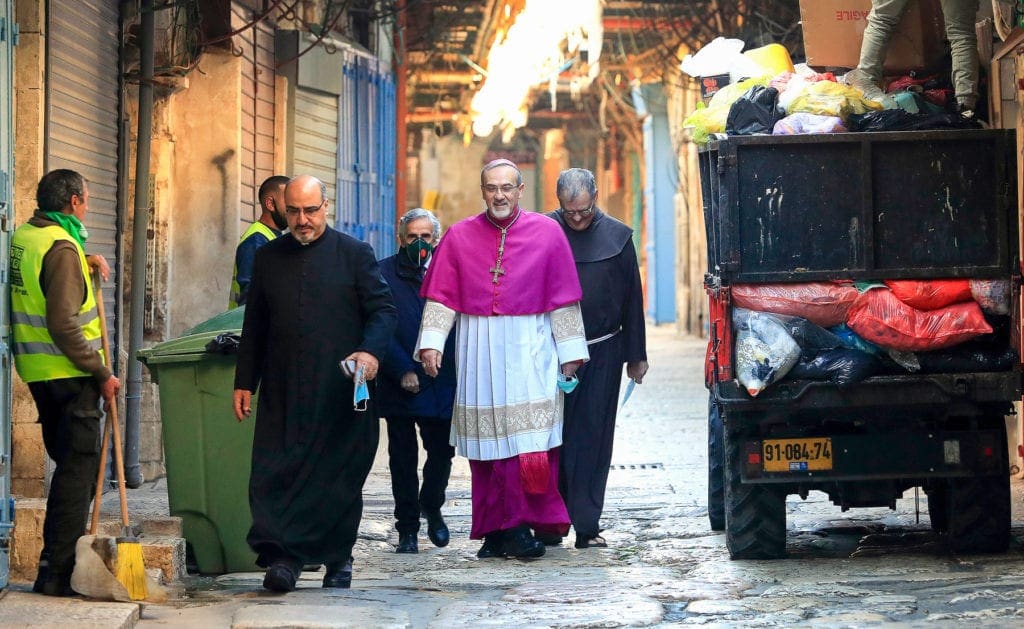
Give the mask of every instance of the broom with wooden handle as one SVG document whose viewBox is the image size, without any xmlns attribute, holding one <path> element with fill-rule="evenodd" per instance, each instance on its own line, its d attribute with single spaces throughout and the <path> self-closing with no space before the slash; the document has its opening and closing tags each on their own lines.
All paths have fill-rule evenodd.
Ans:
<svg viewBox="0 0 1024 629">
<path fill-rule="evenodd" d="M 122 536 L 117 538 L 117 565 L 116 578 L 127 590 L 132 600 L 144 600 L 147 595 L 146 577 L 141 545 L 138 539 L 132 535 L 129 523 L 124 475 L 122 446 L 118 424 L 118 411 L 116 401 L 107 407 L 108 418 L 104 441 L 104 450 L 101 456 L 105 466 L 105 457 L 108 435 L 113 435 L 115 465 L 116 469 L 122 520 Z M 102 279 L 97 271 L 94 275 L 95 298 L 100 322 L 102 346 L 106 363 L 110 364 L 110 348 L 102 292 Z M 93 528 L 98 525 L 98 506 L 94 506 L 93 519 Z M 99 473 L 100 483 L 103 478 L 103 466 Z M 101 492 L 100 486 L 97 487 L 98 497 Z"/>
</svg>

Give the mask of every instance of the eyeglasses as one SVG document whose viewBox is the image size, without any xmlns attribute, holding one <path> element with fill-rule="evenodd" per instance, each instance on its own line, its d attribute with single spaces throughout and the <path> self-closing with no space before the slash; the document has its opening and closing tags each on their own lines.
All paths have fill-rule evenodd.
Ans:
<svg viewBox="0 0 1024 629">
<path fill-rule="evenodd" d="M 317 206 L 309 206 L 300 208 L 291 206 L 286 207 L 286 214 L 293 217 L 298 215 L 300 212 L 306 216 L 310 216 L 314 215 L 322 209 L 326 202 L 326 198 Z"/>
<path fill-rule="evenodd" d="M 492 184 L 487 185 L 482 185 L 481 188 L 488 194 L 494 195 L 500 190 L 504 194 L 508 195 L 519 188 L 519 186 L 508 184 L 506 184 L 499 186 Z"/>
<path fill-rule="evenodd" d="M 590 207 L 580 210 L 569 210 L 561 208 L 562 213 L 567 216 L 572 217 L 588 217 L 593 213 L 595 205 L 593 202 Z"/>
</svg>

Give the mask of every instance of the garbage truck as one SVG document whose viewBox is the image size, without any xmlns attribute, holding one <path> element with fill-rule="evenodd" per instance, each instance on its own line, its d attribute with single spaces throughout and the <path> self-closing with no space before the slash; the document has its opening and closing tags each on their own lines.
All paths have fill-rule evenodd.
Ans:
<svg viewBox="0 0 1024 629">
<path fill-rule="evenodd" d="M 823 491 L 838 508 L 890 507 L 910 489 L 924 490 L 931 527 L 957 552 L 1002 552 L 1010 541 L 1010 461 L 1006 422 L 1021 394 L 1018 217 L 1015 132 L 981 129 L 782 136 L 718 136 L 698 152 L 708 252 L 709 339 L 705 375 L 708 392 L 708 512 L 712 529 L 723 530 L 732 559 L 774 559 L 786 556 L 786 499 L 793 494 L 806 499 L 811 490 Z M 743 333 L 737 296 L 770 287 L 782 290 L 803 286 L 856 287 L 857 300 L 873 291 L 889 291 L 881 282 L 964 281 L 998 282 L 1007 292 L 1002 314 L 983 314 L 988 331 L 971 341 L 985 350 L 948 360 L 949 351 L 927 351 L 887 352 L 883 346 L 874 372 L 854 383 L 786 375 L 758 392 L 739 381 L 737 337 Z M 947 321 L 947 332 L 962 332 L 963 320 Z M 898 328 L 908 317 L 905 311 L 890 323 Z M 787 323 L 794 318 L 760 313 Z"/>
</svg>

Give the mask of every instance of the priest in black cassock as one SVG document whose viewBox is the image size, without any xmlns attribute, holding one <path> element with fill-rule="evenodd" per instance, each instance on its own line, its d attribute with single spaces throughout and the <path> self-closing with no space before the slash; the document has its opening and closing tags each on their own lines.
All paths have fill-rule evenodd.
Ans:
<svg viewBox="0 0 1024 629">
<path fill-rule="evenodd" d="M 396 308 L 370 245 L 328 227 L 326 186 L 312 176 L 299 176 L 288 182 L 284 195 L 289 234 L 263 245 L 256 253 L 235 374 L 234 408 L 239 422 L 251 414 L 254 391 L 259 390 L 249 492 L 253 523 L 246 540 L 257 554 L 257 564 L 267 568 L 263 586 L 272 591 L 292 591 L 304 564 L 326 564 L 324 587 L 350 587 L 352 571 L 351 555 L 362 513 L 362 491 L 378 445 L 379 422 L 372 398 L 357 411 L 354 404 L 355 383 L 338 367 L 341 360 L 355 361 L 357 373 L 372 382 L 396 324 Z"/>
<path fill-rule="evenodd" d="M 607 545 L 601 534 L 600 522 L 613 446 L 618 397 L 624 362 L 629 377 L 639 385 L 647 371 L 644 309 L 637 255 L 632 239 L 632 229 L 597 208 L 597 190 L 594 176 L 588 169 L 572 168 L 561 173 L 555 186 L 560 208 L 549 215 L 561 225 L 570 243 L 583 292 L 582 313 L 591 360 L 577 371 L 579 383 L 574 392 L 565 396 L 560 489 L 576 534 L 575 548 L 603 547 Z M 561 539 L 542 536 L 544 543 L 560 543 Z"/>
</svg>

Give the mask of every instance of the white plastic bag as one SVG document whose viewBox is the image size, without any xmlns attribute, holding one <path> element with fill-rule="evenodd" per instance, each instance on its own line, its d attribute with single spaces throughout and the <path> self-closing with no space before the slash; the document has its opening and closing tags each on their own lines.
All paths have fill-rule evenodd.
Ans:
<svg viewBox="0 0 1024 629">
<path fill-rule="evenodd" d="M 698 77 L 730 74 L 730 81 L 734 83 L 744 78 L 765 75 L 770 71 L 741 53 L 745 44 L 742 40 L 718 37 L 704 46 L 695 54 L 687 54 L 680 65 L 681 71 L 691 76 Z"/>
<path fill-rule="evenodd" d="M 736 364 L 735 369 L 738 380 L 751 396 L 755 397 L 771 384 L 785 377 L 799 359 L 801 351 L 799 346 L 788 332 L 784 324 L 775 315 L 735 308 L 733 312 L 733 325 L 737 333 L 735 343 Z"/>
</svg>

